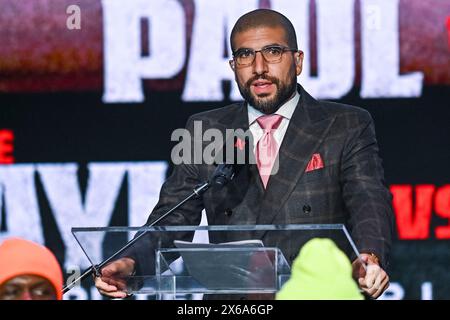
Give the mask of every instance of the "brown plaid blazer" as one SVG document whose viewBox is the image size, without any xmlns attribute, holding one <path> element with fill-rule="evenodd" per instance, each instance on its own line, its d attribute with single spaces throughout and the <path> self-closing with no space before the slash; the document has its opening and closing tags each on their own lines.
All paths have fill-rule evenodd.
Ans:
<svg viewBox="0 0 450 320">
<path fill-rule="evenodd" d="M 360 252 L 372 252 L 380 258 L 382 265 L 387 265 L 393 229 L 393 214 L 390 193 L 384 183 L 384 174 L 379 156 L 373 121 L 369 113 L 361 108 L 329 102 L 318 102 L 299 85 L 300 99 L 279 150 L 279 172 L 271 177 L 265 191 L 255 165 L 241 172 L 225 188 L 218 190 L 209 190 L 200 198 L 192 200 L 161 222 L 160 225 L 198 225 L 204 208 L 210 225 L 247 224 L 296 224 L 319 223 L 345 223 Z M 153 220 L 190 194 L 195 186 L 207 180 L 215 169 L 214 165 L 178 164 L 161 189 L 160 199 L 149 219 Z M 203 130 L 217 128 L 223 132 L 227 129 L 249 129 L 246 103 L 237 103 L 222 108 L 194 115 L 188 120 L 187 127 L 192 133 L 194 121 L 202 121 Z M 242 234 L 241 238 L 261 237 L 266 245 L 280 247 L 290 262 L 295 259 L 302 241 L 293 239 L 279 239 L 275 234 L 267 233 L 254 235 Z M 307 165 L 314 153 L 320 153 L 324 163 L 324 168 L 305 173 Z M 209 237 L 211 242 L 238 240 L 213 238 Z"/>
</svg>

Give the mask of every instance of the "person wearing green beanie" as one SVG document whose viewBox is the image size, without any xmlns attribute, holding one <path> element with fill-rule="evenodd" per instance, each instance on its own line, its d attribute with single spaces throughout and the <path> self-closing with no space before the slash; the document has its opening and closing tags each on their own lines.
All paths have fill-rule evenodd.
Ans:
<svg viewBox="0 0 450 320">
<path fill-rule="evenodd" d="M 330 239 L 316 238 L 307 242 L 302 248 L 299 254 L 293 262 L 290 278 L 276 295 L 276 300 L 363 300 L 364 298 L 360 292 L 356 282 L 352 279 L 352 268 L 350 260 L 347 257 Z"/>
</svg>

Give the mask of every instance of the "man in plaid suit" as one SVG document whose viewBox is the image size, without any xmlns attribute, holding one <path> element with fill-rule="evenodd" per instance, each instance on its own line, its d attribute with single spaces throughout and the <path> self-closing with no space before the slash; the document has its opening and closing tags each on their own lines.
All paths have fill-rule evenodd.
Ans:
<svg viewBox="0 0 450 320">
<path fill-rule="evenodd" d="M 296 81 L 302 70 L 303 52 L 297 48 L 297 41 L 294 28 L 287 18 L 273 10 L 259 9 L 246 14 L 238 20 L 231 34 L 232 59 L 230 64 L 241 93 L 245 101 L 192 116 L 187 123 L 187 129 L 193 134 L 195 121 L 201 122 L 203 130 L 214 128 L 224 132 L 228 129 L 250 130 L 254 139 L 253 150 L 257 159 L 257 165 L 252 165 L 240 173 L 219 192 L 209 191 L 202 196 L 189 202 L 165 219 L 164 225 L 199 225 L 203 208 L 210 224 L 295 224 L 318 223 L 345 223 L 361 254 L 361 258 L 367 265 L 367 270 L 363 268 L 359 260 L 354 260 L 353 267 L 355 280 L 367 296 L 376 298 L 388 287 L 389 279 L 386 273 L 393 229 L 393 216 L 390 193 L 384 184 L 384 175 L 379 156 L 373 121 L 368 112 L 356 107 L 328 102 L 320 102 L 311 97 Z M 196 185 L 208 179 L 215 169 L 214 165 L 185 163 L 175 166 L 173 173 L 163 185 L 158 203 L 149 219 L 152 220 L 166 212 L 192 191 Z M 96 278 L 96 285 L 102 294 L 112 297 L 125 297 L 125 293 L 112 282 L 110 276 L 118 272 L 125 273 L 135 270 L 135 261 L 130 258 L 124 258 L 102 270 L 103 276 Z M 266 245 L 279 246 L 291 263 L 300 249 L 291 243 L 283 243 L 269 232 L 260 236 Z M 275 150 L 277 156 L 276 169 L 262 150 Z M 268 175 L 262 173 L 263 162 L 269 163 L 274 170 Z"/>
</svg>

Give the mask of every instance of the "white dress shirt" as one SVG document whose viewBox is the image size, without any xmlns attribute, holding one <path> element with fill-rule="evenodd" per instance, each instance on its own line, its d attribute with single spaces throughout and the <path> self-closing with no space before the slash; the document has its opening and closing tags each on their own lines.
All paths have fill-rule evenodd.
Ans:
<svg viewBox="0 0 450 320">
<path fill-rule="evenodd" d="M 300 98 L 300 94 L 296 91 L 294 97 L 289 100 L 278 109 L 274 114 L 281 115 L 283 118 L 280 124 L 277 129 L 273 131 L 274 138 L 277 143 L 278 148 L 280 147 L 288 127 L 290 119 L 291 119 Z M 248 110 L 249 128 L 253 136 L 254 145 L 253 148 L 254 153 L 256 154 L 256 147 L 257 143 L 262 137 L 264 132 L 256 120 L 259 117 L 265 115 L 265 114 L 256 109 L 248 103 Z"/>
</svg>

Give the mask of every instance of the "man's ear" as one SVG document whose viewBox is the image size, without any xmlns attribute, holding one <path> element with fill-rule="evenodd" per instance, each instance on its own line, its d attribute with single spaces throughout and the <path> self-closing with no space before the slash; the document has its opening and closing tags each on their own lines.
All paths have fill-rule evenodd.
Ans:
<svg viewBox="0 0 450 320">
<path fill-rule="evenodd" d="M 295 58 L 294 59 L 296 67 L 296 72 L 297 76 L 301 74 L 302 70 L 304 54 L 303 51 L 299 50 L 294 54 Z"/>
<path fill-rule="evenodd" d="M 235 71 L 235 62 L 232 58 L 230 61 L 229 59 L 229 64 L 232 70 Z"/>
</svg>

